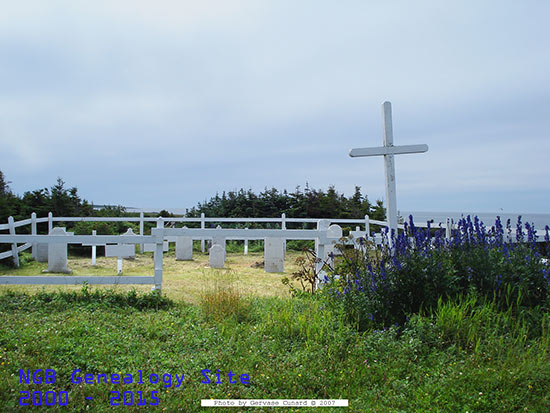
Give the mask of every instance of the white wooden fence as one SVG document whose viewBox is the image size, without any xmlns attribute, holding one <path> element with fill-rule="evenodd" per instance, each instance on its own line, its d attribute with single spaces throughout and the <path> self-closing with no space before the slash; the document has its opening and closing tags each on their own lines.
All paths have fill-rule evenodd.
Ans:
<svg viewBox="0 0 550 413">
<path fill-rule="evenodd" d="M 200 218 L 193 218 L 175 217 L 163 218 L 163 223 L 200 223 L 201 229 L 206 229 L 206 223 L 272 223 L 279 224 L 281 229 L 286 229 L 286 223 L 313 223 L 317 224 L 320 220 L 327 221 L 332 224 L 361 224 L 365 227 L 365 231 L 370 234 L 370 224 L 376 225 L 385 226 L 387 222 L 376 220 L 371 220 L 368 215 L 361 219 L 337 219 L 325 218 L 321 219 L 311 218 L 286 218 L 284 212 L 281 217 L 273 218 L 232 218 L 206 217 L 202 213 Z M 144 235 L 144 222 L 155 222 L 159 219 L 155 217 L 146 217 L 141 212 L 139 217 L 56 217 L 50 212 L 47 217 L 37 218 L 35 213 L 32 214 L 30 219 L 14 222 L 12 217 L 9 218 L 8 224 L 0 224 L 0 230 L 9 230 L 10 235 L 16 235 L 16 228 L 31 224 L 31 235 L 37 235 L 37 224 L 48 222 L 48 232 L 52 230 L 55 222 L 139 222 L 139 235 Z M 32 247 L 36 248 L 36 243 L 27 243 L 18 247 L 14 244 L 11 251 L 0 253 L 0 260 L 10 257 L 14 257 L 14 263 L 18 267 L 18 256 L 15 252 L 14 247 L 19 252 L 26 250 Z M 261 239 L 250 233 L 243 235 L 234 234 L 226 238 L 229 240 L 247 240 Z M 209 239 L 199 234 L 194 234 L 194 239 L 201 241 L 201 251 L 205 253 L 205 240 Z M 172 243 L 175 241 L 174 236 L 170 236 L 165 239 Z M 140 242 L 140 253 L 144 252 L 144 243 Z"/>
<path fill-rule="evenodd" d="M 80 284 L 86 282 L 90 284 L 153 284 L 155 289 L 160 289 L 162 284 L 163 248 L 165 241 L 174 241 L 176 237 L 188 237 L 194 240 L 200 240 L 203 252 L 205 240 L 219 238 L 230 240 L 260 240 L 268 238 L 281 238 L 285 240 L 316 240 L 317 256 L 324 257 L 326 247 L 337 242 L 342 230 L 335 224 L 360 224 L 365 228 L 362 232 L 358 226 L 352 234 L 357 237 L 366 237 L 378 244 L 382 242 L 382 234 L 371 234 L 370 225 L 374 224 L 383 227 L 387 225 L 385 221 L 371 220 L 367 215 L 362 219 L 329 219 L 287 218 L 284 213 L 280 218 L 228 218 L 210 217 L 190 218 L 176 217 L 164 218 L 144 217 L 142 212 L 139 217 L 53 217 L 52 213 L 43 218 L 38 218 L 34 212 L 29 219 L 16 222 L 10 216 L 7 224 L 0 224 L 0 230 L 9 231 L 9 235 L 0 235 L 0 243 L 11 243 L 11 250 L 0 254 L 0 259 L 12 257 L 15 265 L 19 267 L 19 252 L 32 248 L 36 249 L 39 244 L 51 244 L 55 243 L 89 245 L 130 244 L 139 245 L 142 253 L 145 244 L 154 244 L 154 275 L 147 276 L 0 276 L 0 284 Z M 48 223 L 49 233 L 53 228 L 55 222 L 139 222 L 140 235 L 37 235 L 37 224 Z M 273 223 L 280 224 L 281 229 L 240 229 L 206 228 L 208 222 L 213 223 Z M 200 228 L 164 228 L 166 222 L 182 223 L 191 222 L 200 223 Z M 317 223 L 317 229 L 286 229 L 286 223 Z M 451 219 L 445 219 L 446 238 L 451 238 L 451 232 L 455 224 Z M 545 233 L 542 223 L 547 221 L 539 220 L 537 231 L 538 240 L 543 242 Z M 31 225 L 31 235 L 17 234 L 15 229 L 26 225 Z M 151 235 L 144 235 L 144 222 L 156 222 L 156 228 L 151 229 Z M 419 222 L 414 225 L 426 228 L 428 224 Z M 403 229 L 403 223 L 397 226 Z"/>
<path fill-rule="evenodd" d="M 151 230 L 151 235 L 74 235 L 70 234 L 58 235 L 36 235 L 36 223 L 46 222 L 53 223 L 52 214 L 47 218 L 37 219 L 34 213 L 31 220 L 19 221 L 16 226 L 11 218 L 9 223 L 10 235 L 0 235 L 0 243 L 12 243 L 12 250 L 2 254 L 5 259 L 13 254 L 14 262 L 18 263 L 18 249 L 17 244 L 24 244 L 25 249 L 37 244 L 77 244 L 81 245 L 114 244 L 131 244 L 135 245 L 154 244 L 154 275 L 148 276 L 0 276 L 0 284 L 65 284 L 70 285 L 86 283 L 93 284 L 153 284 L 155 290 L 160 290 L 162 285 L 163 263 L 163 248 L 165 239 L 173 237 L 188 237 L 201 240 L 218 238 L 231 239 L 253 239 L 282 238 L 286 240 L 315 240 L 319 256 L 323 257 L 325 253 L 325 246 L 337 243 L 341 235 L 341 228 L 336 225 L 330 225 L 326 219 L 318 221 L 318 229 L 248 229 L 198 228 L 164 228 L 164 218 L 154 218 L 158 225 Z M 15 234 L 14 228 L 32 223 L 32 235 Z M 76 221 L 85 219 L 61 217 L 56 220 L 63 221 Z M 122 220 L 110 218 L 87 218 L 95 221 Z M 322 268 L 322 263 L 318 263 L 318 270 Z"/>
</svg>

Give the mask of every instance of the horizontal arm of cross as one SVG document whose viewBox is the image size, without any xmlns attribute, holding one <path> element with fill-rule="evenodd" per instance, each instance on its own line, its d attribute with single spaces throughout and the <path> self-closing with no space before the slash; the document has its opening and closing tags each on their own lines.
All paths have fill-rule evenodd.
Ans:
<svg viewBox="0 0 550 413">
<path fill-rule="evenodd" d="M 360 157 L 371 156 L 388 155 L 403 154 L 416 153 L 420 153 L 428 151 L 428 145 L 424 144 L 418 144 L 416 145 L 386 146 L 379 147 L 363 148 L 355 148 L 350 150 L 349 155 L 351 157 Z"/>
</svg>

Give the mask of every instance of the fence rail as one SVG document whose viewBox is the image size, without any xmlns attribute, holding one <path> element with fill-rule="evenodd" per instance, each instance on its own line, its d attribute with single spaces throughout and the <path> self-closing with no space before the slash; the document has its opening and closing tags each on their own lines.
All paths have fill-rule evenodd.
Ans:
<svg viewBox="0 0 550 413">
<path fill-rule="evenodd" d="M 163 247 L 166 240 L 174 242 L 179 236 L 201 241 L 201 249 L 204 253 L 204 241 L 219 238 L 230 240 L 245 240 L 245 250 L 248 240 L 261 240 L 269 237 L 287 240 L 316 240 L 316 245 L 321 248 L 334 242 L 334 235 L 329 224 L 357 224 L 364 227 L 363 232 L 357 227 L 352 233 L 357 236 L 366 237 L 378 244 L 382 242 L 383 234 L 371 234 L 370 224 L 386 227 L 386 221 L 371 220 L 368 215 L 360 219 L 338 219 L 286 218 L 285 213 L 276 218 L 226 218 L 201 216 L 196 218 L 174 217 L 160 218 L 146 217 L 141 212 L 139 217 L 54 217 L 52 213 L 45 217 L 37 218 L 34 212 L 31 218 L 15 222 L 10 216 L 7 224 L 0 224 L 0 230 L 8 230 L 9 234 L 0 234 L 0 243 L 11 243 L 11 250 L 0 253 L 0 259 L 13 258 L 15 266 L 19 266 L 19 253 L 30 248 L 34 249 L 39 244 L 77 244 L 86 245 L 127 244 L 139 245 L 142 253 L 146 244 L 153 244 L 154 260 L 154 276 L 22 276 L 14 277 L 0 276 L 0 284 L 78 284 L 85 282 L 92 284 L 155 284 L 155 288 L 160 288 L 162 281 Z M 51 233 L 55 222 L 139 222 L 139 234 L 107 235 L 37 235 L 37 224 L 48 223 L 48 228 Z M 205 228 L 206 223 L 273 223 L 280 224 L 281 229 L 249 229 Z M 426 222 L 415 222 L 416 226 L 425 228 L 429 226 L 434 227 L 438 224 L 446 230 L 446 237 L 451 238 L 452 231 L 456 226 L 452 218 L 446 218 L 444 223 L 437 222 L 437 213 L 432 213 L 435 218 L 428 218 L 428 213 L 422 213 Z M 546 222 L 550 223 L 550 214 L 536 214 L 536 232 L 539 242 L 544 241 Z M 200 228 L 164 228 L 166 222 L 182 223 L 191 222 L 202 224 Z M 317 229 L 286 229 L 286 223 L 317 223 Z M 152 228 L 151 235 L 144 235 L 144 222 L 156 222 L 156 228 Z M 31 234 L 16 234 L 16 228 L 31 224 Z M 506 240 L 514 243 L 515 237 L 507 235 Z M 494 218 L 498 215 L 486 214 Z M 402 223 L 397 228 L 405 228 Z M 429 222 L 435 219 L 435 225 Z"/>
<path fill-rule="evenodd" d="M 325 245 L 335 244 L 341 237 L 342 233 L 340 226 L 334 225 L 329 225 L 329 221 L 318 221 L 316 229 L 303 230 L 287 229 L 258 229 L 188 228 L 165 228 L 163 218 L 157 218 L 156 228 L 152 228 L 151 235 L 139 235 L 128 233 L 121 235 L 75 235 L 71 233 L 66 233 L 64 229 L 56 228 L 47 235 L 36 235 L 36 228 L 37 218 L 33 215 L 30 221 L 33 234 L 15 234 L 15 227 L 12 216 L 8 222 L 10 234 L 0 235 L 0 243 L 12 244 L 12 250 L 2 254 L 4 258 L 13 255 L 15 264 L 18 265 L 18 252 L 31 246 L 46 244 L 51 251 L 55 246 L 61 244 L 64 263 L 62 270 L 51 270 L 55 272 L 68 272 L 66 265 L 66 245 L 71 244 L 90 245 L 94 246 L 101 245 L 118 245 L 119 251 L 128 250 L 124 246 L 129 244 L 134 246 L 133 252 L 136 245 L 153 244 L 154 276 L 0 276 L 0 284 L 80 284 L 86 282 L 90 284 L 154 284 L 156 289 L 161 290 L 163 267 L 163 249 L 166 238 L 172 237 L 193 238 L 202 240 L 209 239 L 279 239 L 316 240 L 318 251 L 324 257 Z M 122 252 L 116 252 L 120 263 L 122 258 Z M 53 222 L 51 215 L 47 218 L 49 223 Z M 23 244 L 19 248 L 16 244 Z M 61 216 L 60 221 L 65 219 Z"/>
</svg>

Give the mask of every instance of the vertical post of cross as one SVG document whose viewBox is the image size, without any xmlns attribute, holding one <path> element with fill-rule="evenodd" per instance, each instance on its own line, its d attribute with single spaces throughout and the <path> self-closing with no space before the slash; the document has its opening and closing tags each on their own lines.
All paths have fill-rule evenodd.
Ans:
<svg viewBox="0 0 550 413">
<path fill-rule="evenodd" d="M 393 231 L 397 236 L 397 210 L 396 197 L 395 176 L 394 155 L 399 154 L 406 154 L 427 152 L 428 148 L 427 144 L 394 146 L 393 141 L 393 133 L 391 107 L 391 103 L 386 101 L 382 104 L 383 127 L 383 147 L 358 148 L 352 149 L 349 154 L 352 157 L 379 156 L 384 156 L 385 174 L 385 181 L 387 226 L 389 230 L 389 236 Z"/>
<path fill-rule="evenodd" d="M 162 217 L 159 217 L 157 221 L 157 231 L 154 231 L 155 238 L 154 265 L 154 282 L 155 284 L 153 290 L 161 292 L 163 273 L 163 246 L 164 238 L 163 231 L 160 231 L 160 229 L 164 228 L 164 223 Z"/>
<path fill-rule="evenodd" d="M 451 220 L 452 219 L 448 218 L 446 220 L 446 240 L 449 241 L 451 240 L 452 231 Z"/>
<path fill-rule="evenodd" d="M 11 249 L 12 249 L 12 253 L 14 265 L 17 269 L 20 265 L 19 260 L 17 244 L 18 243 L 13 243 Z M 9 231 L 10 235 L 16 235 L 15 227 L 14 222 L 14 218 L 11 216 L 8 217 L 8 221 Z"/>
<path fill-rule="evenodd" d="M 395 173 L 394 156 L 392 153 L 384 155 L 386 193 L 387 221 L 389 225 L 390 233 L 393 230 L 397 231 L 397 209 L 395 183 Z M 382 106 L 383 124 L 383 143 L 385 147 L 393 147 L 393 132 L 391 106 L 391 102 L 385 101 Z"/>
<path fill-rule="evenodd" d="M 53 227 L 53 216 L 52 212 L 49 212 L 48 215 L 48 234 L 52 231 Z"/>
</svg>

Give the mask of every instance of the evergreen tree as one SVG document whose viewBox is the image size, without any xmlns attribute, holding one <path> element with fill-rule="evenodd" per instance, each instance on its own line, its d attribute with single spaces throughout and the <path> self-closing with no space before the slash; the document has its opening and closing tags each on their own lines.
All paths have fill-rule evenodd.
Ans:
<svg viewBox="0 0 550 413">
<path fill-rule="evenodd" d="M 250 189 L 246 191 L 242 189 L 225 193 L 220 197 L 218 193 L 212 198 L 188 210 L 186 217 L 198 217 L 204 212 L 206 216 L 215 217 L 280 217 L 283 212 L 289 218 L 361 218 L 368 214 L 373 219 L 384 219 L 385 212 L 383 206 L 382 201 L 378 201 L 374 207 L 369 202 L 367 196 L 363 196 L 360 191 L 360 187 L 356 186 L 354 195 L 349 198 L 337 192 L 334 186 L 330 186 L 327 191 L 312 189 L 307 183 L 303 192 L 298 185 L 293 193 L 286 190 L 281 192 L 275 188 L 266 188 L 257 195 Z"/>
</svg>

